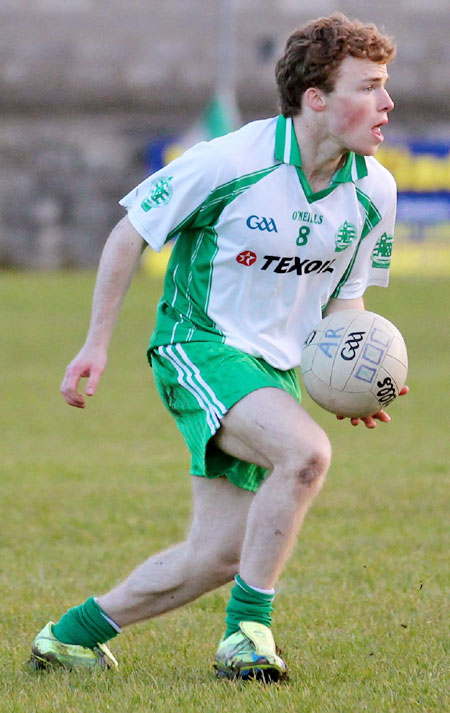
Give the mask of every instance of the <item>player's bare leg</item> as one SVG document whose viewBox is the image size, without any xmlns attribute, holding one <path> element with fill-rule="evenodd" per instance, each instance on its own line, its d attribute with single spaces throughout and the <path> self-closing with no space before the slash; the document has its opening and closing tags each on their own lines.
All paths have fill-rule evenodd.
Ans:
<svg viewBox="0 0 450 713">
<path fill-rule="evenodd" d="M 271 473 L 256 495 L 236 487 L 223 478 L 212 480 L 194 477 L 194 518 L 187 541 L 153 556 L 133 571 L 129 578 L 108 593 L 98 598 L 99 605 L 121 626 L 158 615 L 182 605 L 230 580 L 238 570 L 249 585 L 266 589 L 273 587 L 295 542 L 308 506 L 322 484 L 329 463 L 330 449 L 328 439 L 320 428 L 293 398 L 280 389 L 261 389 L 247 396 L 234 406 L 225 417 L 216 439 L 219 446 L 228 453 L 270 469 Z"/>
<path fill-rule="evenodd" d="M 212 480 L 202 477 L 193 477 L 194 515 L 187 541 L 152 557 L 141 565 L 124 581 L 107 594 L 97 598 L 90 597 L 85 603 L 66 612 L 56 625 L 50 621 L 36 637 L 32 646 L 31 664 L 36 668 L 59 666 L 70 668 L 115 668 L 119 664 L 104 643 L 116 635 L 121 626 L 159 615 L 190 601 L 232 579 L 237 572 L 249 506 L 254 495 L 233 485 L 224 477 Z"/>
<path fill-rule="evenodd" d="M 239 569 L 240 554 L 245 532 L 248 510 L 255 494 L 236 487 L 223 477 L 211 480 L 203 477 L 193 477 L 194 514 L 192 524 L 186 541 L 151 557 L 133 571 L 129 577 L 110 592 L 97 598 L 98 604 L 120 627 L 158 615 L 178 607 L 231 580 Z"/>
<path fill-rule="evenodd" d="M 295 542 L 308 507 L 323 483 L 330 461 L 331 449 L 327 436 L 295 399 L 281 389 L 266 388 L 253 392 L 237 403 L 223 419 L 221 428 L 216 437 L 217 444 L 227 453 L 270 469 L 271 473 L 258 491 L 250 507 L 241 558 L 240 571 L 242 578 L 251 586 L 268 589 L 274 586 Z"/>
<path fill-rule="evenodd" d="M 329 464 L 331 449 L 326 435 L 297 402 L 293 397 L 280 389 L 264 388 L 250 394 L 236 404 L 224 418 L 216 440 L 223 450 L 237 457 L 268 468 L 270 473 L 256 495 L 250 507 L 239 572 L 227 609 L 227 630 L 217 650 L 215 664 L 219 676 L 229 678 L 260 678 L 266 681 L 281 681 L 287 676 L 286 664 L 277 652 L 270 626 L 274 586 L 296 540 L 308 506 L 321 487 Z"/>
</svg>

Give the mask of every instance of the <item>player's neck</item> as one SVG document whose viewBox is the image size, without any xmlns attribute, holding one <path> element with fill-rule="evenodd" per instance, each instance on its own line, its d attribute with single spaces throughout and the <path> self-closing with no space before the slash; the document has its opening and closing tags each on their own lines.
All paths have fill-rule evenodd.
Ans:
<svg viewBox="0 0 450 713">
<path fill-rule="evenodd" d="M 328 187 L 332 178 L 338 169 L 344 165 L 348 151 L 342 151 L 323 129 L 319 121 L 314 121 L 303 115 L 298 115 L 293 118 L 294 128 L 302 159 L 302 168 L 312 189 L 318 191 Z"/>
</svg>

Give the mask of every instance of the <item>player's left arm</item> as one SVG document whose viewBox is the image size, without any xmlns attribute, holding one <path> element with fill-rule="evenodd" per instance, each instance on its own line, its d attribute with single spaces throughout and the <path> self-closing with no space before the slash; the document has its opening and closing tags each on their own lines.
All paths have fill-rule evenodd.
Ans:
<svg viewBox="0 0 450 713">
<path fill-rule="evenodd" d="M 350 309 L 365 310 L 363 294 L 368 285 L 372 284 L 382 286 L 387 286 L 391 251 L 392 247 L 392 236 L 394 232 L 396 208 L 396 187 L 394 178 L 383 168 L 383 181 L 379 181 L 377 187 L 382 186 L 382 194 L 374 196 L 375 203 L 381 207 L 382 218 L 365 237 L 362 241 L 355 261 L 349 277 L 340 292 L 340 297 L 330 299 L 325 312 L 324 316 L 341 310 Z M 375 428 L 378 421 L 386 423 L 392 419 L 385 411 L 381 410 L 369 417 L 350 419 L 352 425 L 356 426 L 362 421 L 367 428 Z M 377 263 L 374 259 L 374 252 L 377 246 L 383 238 L 387 238 L 379 250 L 382 259 Z M 407 394 L 409 390 L 406 384 L 399 392 L 400 397 Z M 336 416 L 340 421 L 346 417 Z M 354 297 L 355 292 L 361 295 Z"/>
<path fill-rule="evenodd" d="M 324 317 L 336 312 L 348 309 L 361 310 L 365 309 L 363 296 L 359 297 L 347 299 L 333 298 L 330 299 L 324 312 Z"/>
</svg>

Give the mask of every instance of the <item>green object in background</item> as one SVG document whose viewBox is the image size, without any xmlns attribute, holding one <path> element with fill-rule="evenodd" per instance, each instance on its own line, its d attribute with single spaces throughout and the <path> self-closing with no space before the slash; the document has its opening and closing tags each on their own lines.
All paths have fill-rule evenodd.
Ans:
<svg viewBox="0 0 450 713">
<path fill-rule="evenodd" d="M 230 105 L 226 101 L 220 94 L 215 94 L 209 102 L 207 106 L 201 121 L 205 130 L 207 139 L 215 138 L 226 134 L 236 129 L 237 125 L 235 117 Z"/>
</svg>

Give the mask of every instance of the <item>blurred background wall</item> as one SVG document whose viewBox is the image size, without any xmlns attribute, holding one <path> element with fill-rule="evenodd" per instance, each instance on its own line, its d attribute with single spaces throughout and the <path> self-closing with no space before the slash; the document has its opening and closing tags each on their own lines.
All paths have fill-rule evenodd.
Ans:
<svg viewBox="0 0 450 713">
<path fill-rule="evenodd" d="M 224 54 L 235 48 L 235 78 L 236 98 L 241 122 L 278 113 L 273 68 L 289 33 L 302 22 L 337 10 L 366 21 L 374 21 L 398 41 L 398 57 L 391 69 L 389 89 L 396 103 L 380 158 L 396 175 L 401 194 L 399 240 L 409 244 L 409 260 L 418 265 L 423 259 L 414 255 L 414 247 L 448 249 L 450 178 L 449 144 L 450 138 L 450 45 L 448 41 L 450 6 L 447 0 L 341 0 L 229 0 L 235 7 L 233 42 L 223 46 L 224 10 L 219 0 L 0 0 L 0 266 L 33 268 L 86 267 L 95 265 L 107 234 L 123 213 L 116 201 L 152 170 L 156 145 L 168 145 L 189 129 L 202 113 L 223 76 Z M 450 268 L 447 251 L 436 260 Z"/>
</svg>

